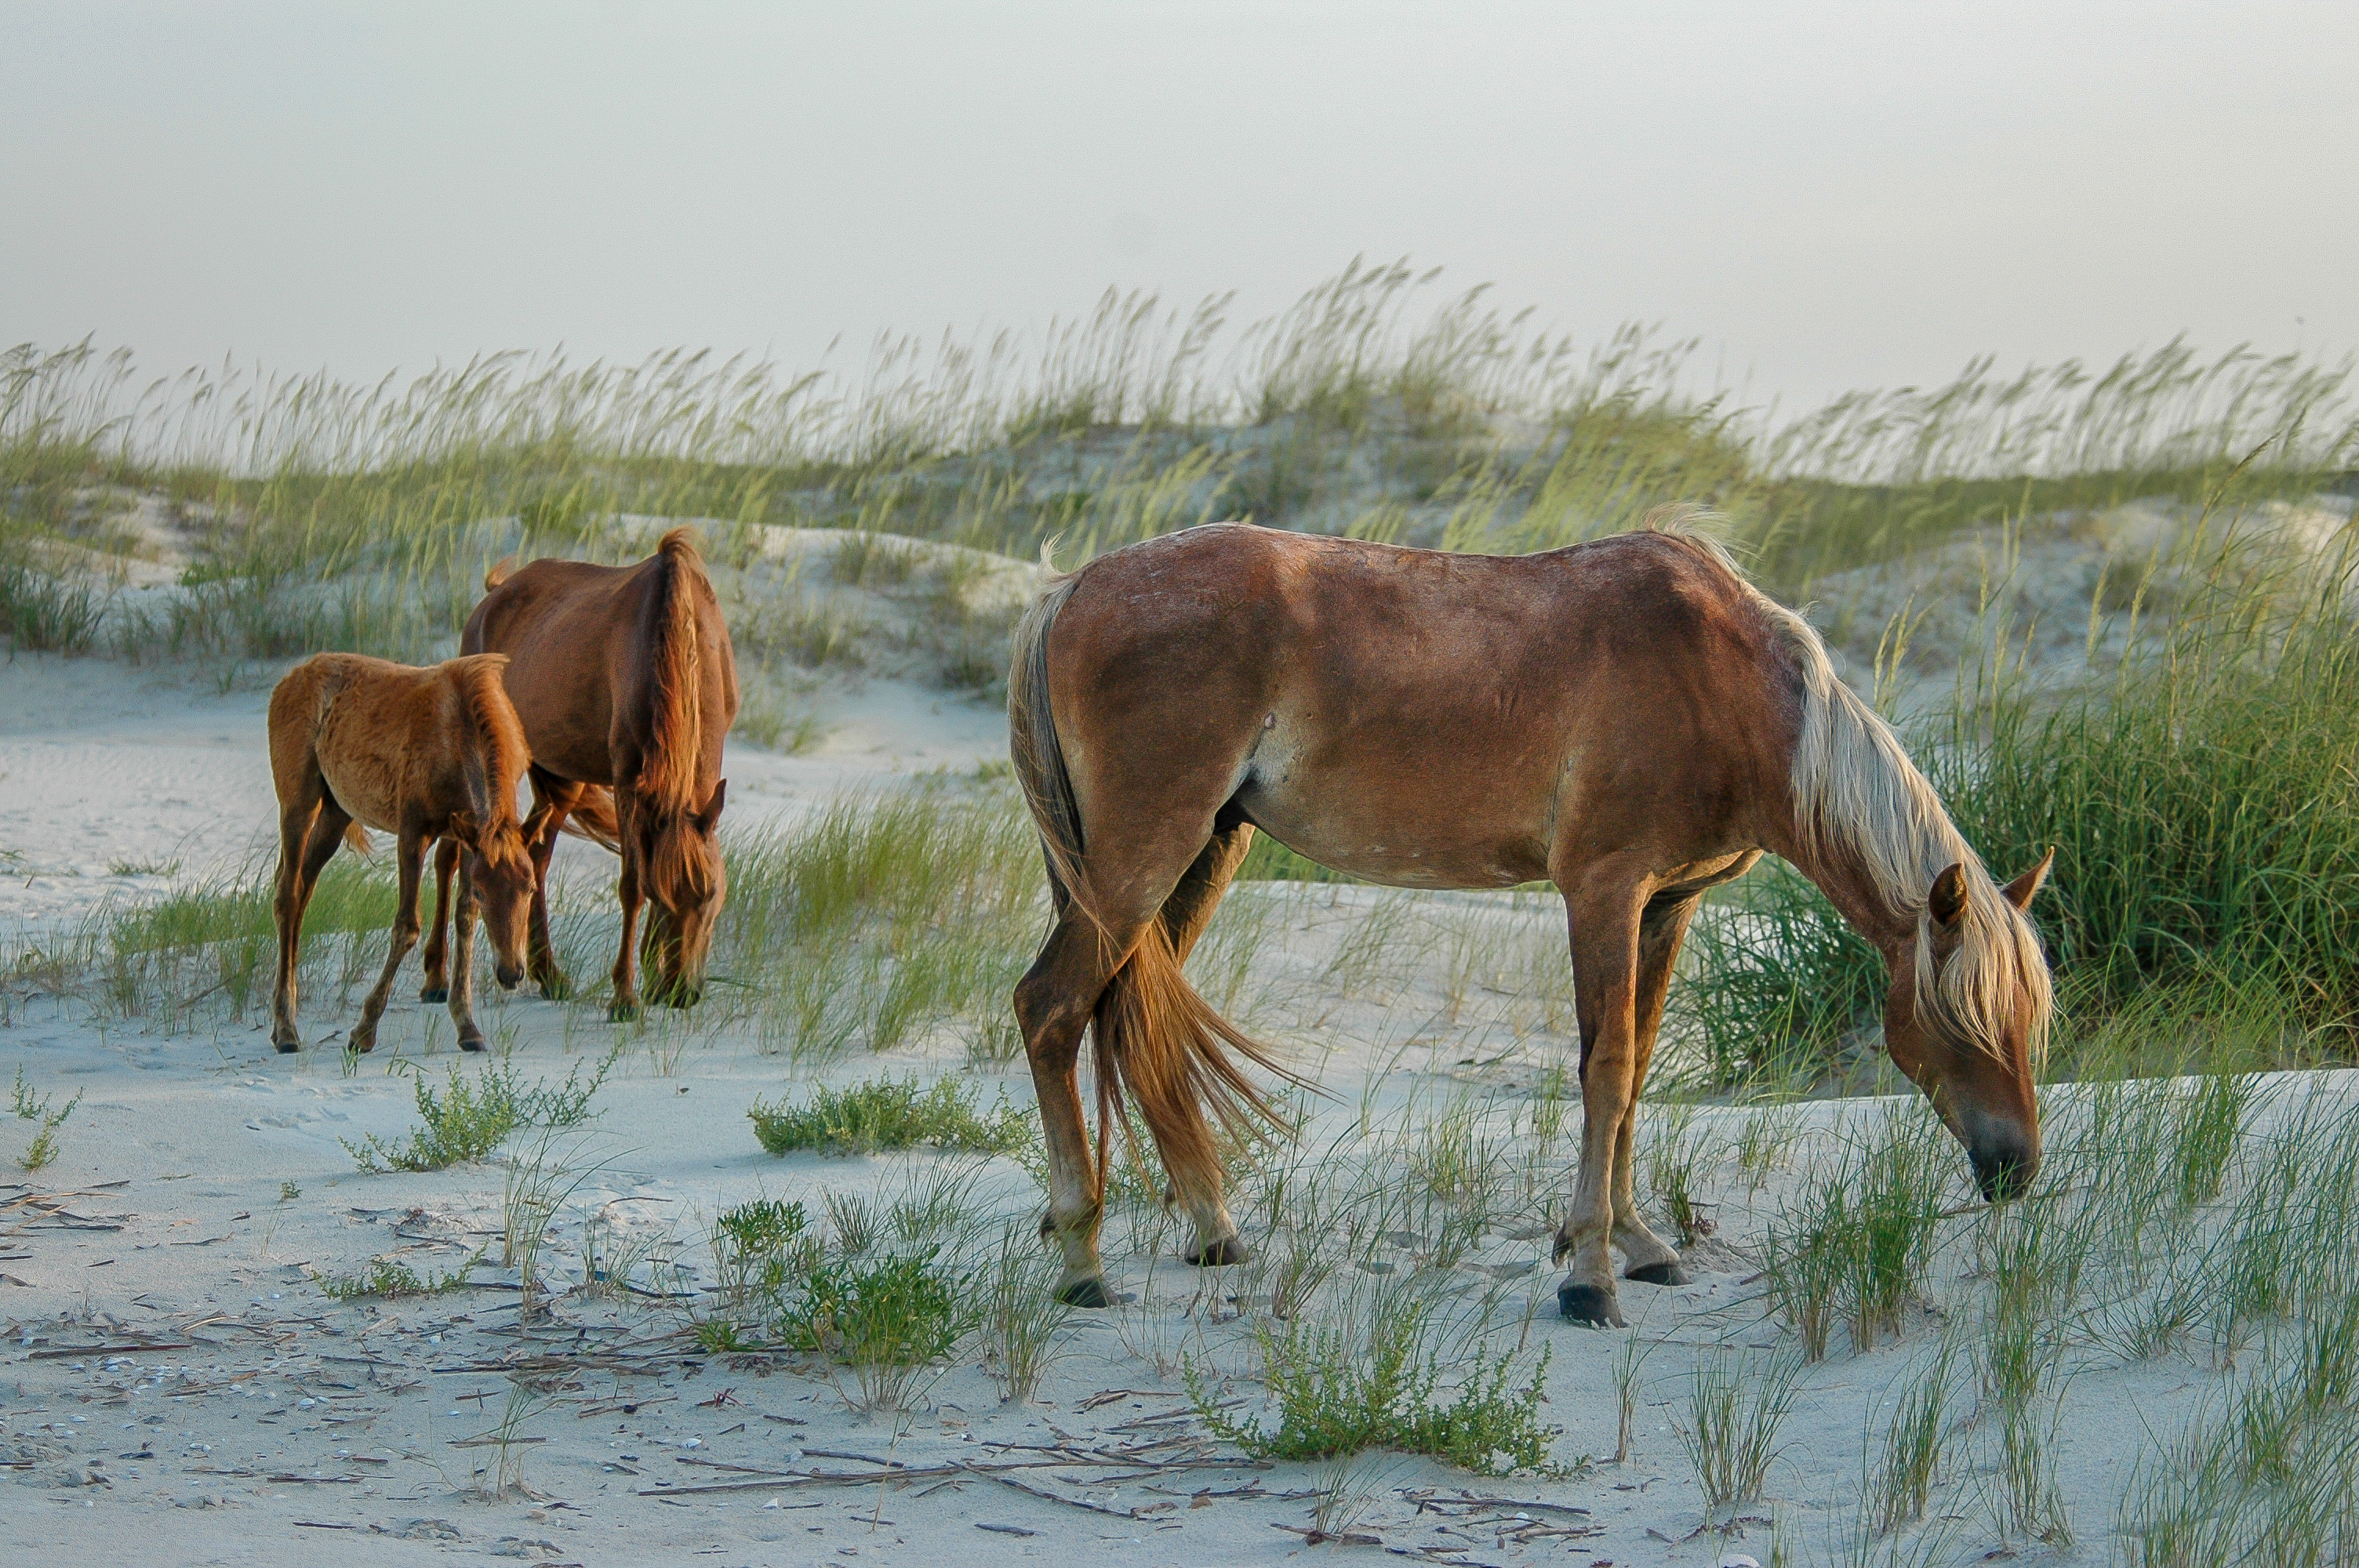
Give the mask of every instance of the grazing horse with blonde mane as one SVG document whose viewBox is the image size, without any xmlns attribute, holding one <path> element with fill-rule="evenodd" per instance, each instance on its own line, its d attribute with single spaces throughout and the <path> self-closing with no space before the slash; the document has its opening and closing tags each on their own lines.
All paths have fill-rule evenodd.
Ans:
<svg viewBox="0 0 2359 1568">
<path fill-rule="evenodd" d="M 714 834 L 725 802 L 722 746 L 738 708 L 738 691 L 728 630 L 689 529 L 665 533 L 654 557 L 621 568 L 546 557 L 512 571 L 508 561 L 495 567 L 462 635 L 463 651 L 507 653 L 506 681 L 531 747 L 535 808 L 527 825 L 536 881 L 530 918 L 531 973 L 549 998 L 570 995 L 571 982 L 557 964 L 548 928 L 547 871 L 556 838 L 577 808 L 596 816 L 593 837 L 617 845 L 622 860 L 619 892 L 624 918 L 609 1014 L 617 1020 L 636 1018 L 641 1007 L 635 964 L 642 904 L 652 902 L 646 939 L 653 1000 L 690 1007 L 701 997 L 707 953 L 725 892 L 725 871 Z"/>
<path fill-rule="evenodd" d="M 1098 1249 L 1108 1125 L 1135 1105 L 1196 1228 L 1190 1262 L 1229 1264 L 1246 1256 L 1223 1201 L 1218 1144 L 1205 1111 L 1235 1134 L 1271 1108 L 1235 1058 L 1277 1070 L 1268 1054 L 1196 995 L 1180 968 L 1259 828 L 1312 860 L 1375 882 L 1411 888 L 1503 888 L 1546 877 L 1566 901 L 1577 1000 L 1584 1131 L 1571 1201 L 1555 1238 L 1562 1315 L 1590 1325 L 1621 1324 L 1612 1249 L 1645 1283 L 1682 1283 L 1679 1253 L 1642 1221 L 1632 1190 L 1634 1125 L 1678 948 L 1702 893 L 1776 853 L 1812 880 L 1886 961 L 1886 1046 L 1965 1148 L 1987 1197 L 2019 1191 L 2040 1159 L 2033 1072 L 2051 1012 L 2049 970 L 2026 913 L 2049 861 L 2001 888 L 1984 871 L 1886 723 L 1838 678 L 1814 630 L 1756 589 L 1704 538 L 1654 529 L 1517 558 L 1441 553 L 1223 523 L 1117 549 L 1053 583 L 1017 631 L 1010 679 L 1011 755 L 1046 848 L 1056 925 L 1014 995 L 1050 1155 L 1050 1202 L 1042 1230 L 1062 1246 L 1061 1299 L 1088 1306 L 1108 1302 Z M 1101 1125 L 1093 1156 L 1074 1075 L 1084 1029 L 1093 1033 Z"/>
<path fill-rule="evenodd" d="M 269 705 L 269 752 L 281 814 L 282 850 L 274 904 L 279 949 L 272 1040 L 282 1054 L 298 1051 L 296 969 L 302 919 L 324 866 L 342 842 L 365 852 L 368 826 L 397 834 L 399 878 L 396 922 L 387 963 L 348 1039 L 351 1051 L 370 1051 L 397 969 L 418 937 L 419 887 L 426 845 L 439 838 L 458 865 L 459 883 L 455 976 L 447 999 L 462 1049 L 485 1048 L 471 1010 L 472 941 L 479 916 L 489 930 L 500 985 L 511 989 L 520 980 L 534 871 L 515 807 L 517 784 L 530 763 L 522 728 L 501 683 L 505 655 L 463 657 L 422 669 L 353 654 L 321 654 L 299 665 L 277 685 Z"/>
</svg>

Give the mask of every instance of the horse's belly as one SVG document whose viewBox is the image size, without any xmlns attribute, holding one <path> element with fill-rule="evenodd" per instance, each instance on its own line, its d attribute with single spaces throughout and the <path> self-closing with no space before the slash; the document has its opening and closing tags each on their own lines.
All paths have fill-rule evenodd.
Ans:
<svg viewBox="0 0 2359 1568">
<path fill-rule="evenodd" d="M 1422 802 L 1384 798 L 1353 788 L 1320 789 L 1316 781 L 1298 778 L 1275 786 L 1250 782 L 1236 795 L 1237 805 L 1258 828 L 1297 852 L 1330 868 L 1379 883 L 1413 888 L 1477 888 L 1510 886 L 1547 877 L 1547 844 L 1538 824 L 1506 810 L 1468 814 Z"/>
<path fill-rule="evenodd" d="M 338 806 L 363 826 L 381 831 L 398 833 L 401 827 L 401 806 L 395 784 L 395 776 L 386 759 L 372 757 L 342 758 L 332 762 L 328 756 L 321 756 L 321 773 Z"/>
</svg>

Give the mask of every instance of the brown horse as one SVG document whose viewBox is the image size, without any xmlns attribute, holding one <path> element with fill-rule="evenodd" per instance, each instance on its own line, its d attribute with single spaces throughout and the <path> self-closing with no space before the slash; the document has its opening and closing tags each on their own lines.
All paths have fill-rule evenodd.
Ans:
<svg viewBox="0 0 2359 1568">
<path fill-rule="evenodd" d="M 1558 1294 L 1564 1316 L 1593 1325 L 1621 1322 L 1610 1248 L 1620 1248 L 1633 1280 L 1680 1283 L 1678 1252 L 1642 1222 L 1631 1190 L 1635 1119 L 1677 950 L 1701 894 L 1775 852 L 1806 873 L 1886 958 L 1886 1045 L 1968 1151 L 1985 1195 L 1999 1199 L 2027 1182 L 2040 1157 L 2033 1067 L 2050 1016 L 2049 975 L 2025 912 L 2048 863 L 2000 889 L 1984 870 L 1886 725 L 1839 680 L 1810 626 L 1756 590 L 1704 539 L 1650 530 L 1521 558 L 1430 552 L 1230 524 L 1200 527 L 1120 549 L 1057 581 L 1018 630 L 1010 680 L 1011 754 L 1046 846 L 1057 924 L 1014 997 L 1043 1116 L 1052 1190 L 1043 1229 L 1062 1243 L 1062 1299 L 1084 1305 L 1106 1301 L 1098 1250 L 1106 1121 L 1135 1103 L 1197 1228 L 1191 1262 L 1240 1260 L 1206 1108 L 1233 1129 L 1267 1108 L 1234 1058 L 1269 1059 L 1190 989 L 1180 968 L 1258 828 L 1320 863 L 1375 881 L 1413 888 L 1484 888 L 1550 879 L 1568 906 L 1586 1123 L 1577 1181 L 1554 1250 L 1572 1262 Z M 1099 1154 L 1093 1160 L 1074 1076 L 1081 1037 L 1093 1022 L 1100 1098 Z"/>
<path fill-rule="evenodd" d="M 280 1053 L 298 1051 L 296 968 L 302 919 L 321 871 L 342 841 L 365 851 L 369 826 L 397 836 L 399 893 L 391 948 L 385 968 L 348 1040 L 353 1052 L 370 1051 L 397 970 L 419 935 L 419 895 L 425 846 L 440 838 L 457 858 L 460 881 L 455 979 L 448 1001 L 462 1048 L 482 1051 L 485 1041 L 471 1012 L 473 928 L 480 916 L 489 930 L 499 983 L 511 988 L 520 981 L 534 875 L 515 807 L 516 786 L 529 762 L 523 731 L 501 682 L 505 656 L 462 658 L 423 669 L 351 654 L 323 654 L 308 660 L 278 682 L 269 706 L 269 749 L 281 816 L 282 847 L 275 908 L 279 952 L 272 1039 Z"/>
<path fill-rule="evenodd" d="M 549 997 L 570 995 L 571 982 L 557 963 L 548 929 L 547 871 L 555 839 L 575 810 L 612 807 L 595 836 L 619 844 L 624 926 L 613 979 L 612 1018 L 635 1018 L 641 1009 L 635 968 L 642 903 L 653 901 L 647 938 L 654 999 L 681 1008 L 701 1000 L 707 954 L 725 892 L 725 872 L 714 835 L 725 801 L 722 747 L 738 708 L 738 691 L 728 630 L 689 529 L 676 528 L 663 535 L 655 557 L 626 568 L 543 558 L 511 572 L 505 561 L 486 576 L 487 595 L 469 617 L 462 650 L 508 654 L 506 684 L 530 741 L 535 808 L 527 825 L 536 883 L 530 915 L 530 971 Z M 611 803 L 592 786 L 612 789 Z"/>
</svg>

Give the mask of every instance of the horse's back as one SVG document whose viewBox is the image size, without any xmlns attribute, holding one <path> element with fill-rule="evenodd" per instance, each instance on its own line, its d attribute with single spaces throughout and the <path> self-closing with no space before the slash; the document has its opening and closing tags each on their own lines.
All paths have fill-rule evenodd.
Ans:
<svg viewBox="0 0 2359 1568">
<path fill-rule="evenodd" d="M 419 792 L 419 781 L 449 764 L 443 742 L 457 696 L 448 665 L 413 666 L 359 654 L 335 652 L 315 654 L 284 676 L 272 693 L 269 725 L 273 768 L 283 796 L 304 767 L 315 766 L 342 806 L 360 823 L 397 832 L 405 806 Z"/>
<path fill-rule="evenodd" d="M 1757 780 L 1761 728 L 1778 724 L 1773 639 L 1748 589 L 1709 547 L 1679 535 L 1638 533 L 1527 557 L 1484 557 L 1402 548 L 1230 524 L 1188 531 L 1103 557 L 1081 573 L 1049 634 L 1048 666 L 1056 719 L 1083 789 L 1125 769 L 1114 759 L 1143 745 L 1168 761 L 1186 757 L 1204 776 L 1200 791 L 1325 864 L 1405 885 L 1495 885 L 1543 875 L 1562 820 L 1660 811 L 1668 801 L 1703 801 L 1713 816 Z"/>
<path fill-rule="evenodd" d="M 617 568 L 544 557 L 516 569 L 488 592 L 471 615 L 461 642 L 463 653 L 506 653 L 506 688 L 521 720 L 536 762 L 564 777 L 597 784 L 611 784 L 610 741 L 616 640 L 636 622 L 635 583 L 645 565 Z"/>
</svg>

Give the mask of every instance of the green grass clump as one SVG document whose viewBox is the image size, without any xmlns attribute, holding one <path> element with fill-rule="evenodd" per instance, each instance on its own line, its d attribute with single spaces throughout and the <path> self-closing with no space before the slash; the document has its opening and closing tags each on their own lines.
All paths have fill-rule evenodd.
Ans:
<svg viewBox="0 0 2359 1568">
<path fill-rule="evenodd" d="M 1042 890 L 1036 833 L 1002 778 L 937 776 L 879 797 L 842 802 L 788 830 L 733 838 L 727 845 L 731 892 L 716 935 L 712 971 L 739 983 L 709 1000 L 740 1011 L 764 1048 L 804 1061 L 826 1061 L 860 1049 L 887 1051 L 947 1023 L 970 1039 L 1007 1017 L 1008 997 L 1038 941 Z"/>
<path fill-rule="evenodd" d="M 436 1295 L 464 1288 L 470 1272 L 482 1259 L 480 1253 L 452 1270 L 422 1275 L 397 1260 L 375 1259 L 367 1269 L 353 1276 L 314 1271 L 312 1281 L 324 1293 L 336 1300 L 348 1301 L 364 1297 L 395 1298 Z"/>
<path fill-rule="evenodd" d="M 1258 1324 L 1269 1397 L 1277 1408 L 1278 1424 L 1272 1430 L 1225 1412 L 1210 1381 L 1191 1362 L 1184 1370 L 1190 1398 L 1209 1429 L 1258 1459 L 1299 1460 L 1335 1457 L 1375 1447 L 1429 1455 L 1477 1474 L 1549 1470 L 1552 1430 L 1541 1425 L 1538 1412 L 1550 1354 L 1545 1348 L 1527 1383 L 1515 1382 L 1512 1355 L 1475 1351 L 1469 1357 L 1444 1355 L 1432 1339 L 1431 1313 L 1410 1302 L 1396 1301 L 1380 1307 L 1367 1325 L 1323 1325 L 1288 1323 L 1281 1333 Z M 1445 1399 L 1438 1390 L 1444 1370 L 1462 1374 L 1456 1393 Z"/>
<path fill-rule="evenodd" d="M 18 541 L 0 533 L 0 633 L 14 650 L 78 654 L 89 651 L 96 642 L 107 598 L 93 583 L 70 580 L 43 569 L 28 557 Z"/>
<path fill-rule="evenodd" d="M 419 1073 L 413 1081 L 417 1109 L 422 1123 L 399 1141 L 374 1133 L 359 1143 L 342 1141 L 362 1173 L 430 1172 L 484 1159 L 518 1128 L 559 1129 L 578 1126 L 588 1119 L 590 1103 L 616 1061 L 618 1053 L 603 1059 L 583 1082 L 578 1062 L 560 1085 L 538 1081 L 527 1087 L 514 1065 L 492 1065 L 470 1080 L 454 1065 L 445 1087 L 439 1091 Z"/>
<path fill-rule="evenodd" d="M 903 1080 L 877 1079 L 838 1090 L 821 1086 L 802 1107 L 756 1101 L 748 1112 L 763 1148 L 773 1155 L 808 1150 L 840 1155 L 908 1149 L 921 1145 L 973 1152 L 1006 1154 L 1026 1148 L 1035 1137 L 1028 1117 L 1003 1101 L 989 1112 L 981 1111 L 974 1093 L 947 1077 L 924 1089 L 914 1076 Z"/>
<path fill-rule="evenodd" d="M 1807 1360 L 1825 1357 L 1832 1326 L 1847 1318 L 1854 1353 L 1872 1347 L 1879 1333 L 1897 1332 L 1907 1303 L 1917 1295 L 1930 1256 L 1940 1215 L 1945 1156 L 1940 1127 L 1928 1114 L 1892 1113 L 1831 1166 L 1811 1172 L 1797 1199 L 1782 1207 L 1770 1226 L 1765 1267 L 1772 1305 L 1798 1330 Z"/>
<path fill-rule="evenodd" d="M 1680 1429 L 1709 1508 L 1717 1508 L 1762 1496 L 1770 1465 L 1778 1452 L 1777 1434 L 1795 1398 L 1801 1360 L 1789 1355 L 1773 1355 L 1757 1375 L 1740 1368 L 1734 1357 L 1724 1355 L 1697 1366 L 1692 1379 L 1688 1422 Z"/>
</svg>

